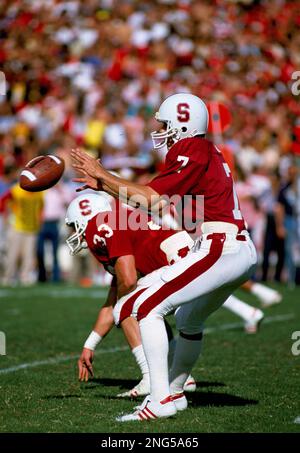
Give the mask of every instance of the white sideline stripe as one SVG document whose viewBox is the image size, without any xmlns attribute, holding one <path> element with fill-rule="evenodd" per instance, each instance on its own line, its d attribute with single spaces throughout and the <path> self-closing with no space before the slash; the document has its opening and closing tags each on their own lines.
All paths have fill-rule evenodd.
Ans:
<svg viewBox="0 0 300 453">
<path fill-rule="evenodd" d="M 31 172 L 28 170 L 24 170 L 21 172 L 21 176 L 25 176 L 26 177 L 31 181 L 35 181 L 37 179 L 35 175 Z"/>
<path fill-rule="evenodd" d="M 14 297 L 14 299 L 23 299 L 27 297 L 31 299 L 39 297 L 42 299 L 44 295 L 50 298 L 58 298 L 62 299 L 67 298 L 89 298 L 96 299 L 103 296 L 107 295 L 108 289 L 101 288 L 90 291 L 81 288 L 77 290 L 71 289 L 65 289 L 62 291 L 58 289 L 52 289 L 47 291 L 46 288 L 42 290 L 36 290 L 27 288 L 22 291 L 18 291 L 22 288 L 14 288 L 13 290 L 7 289 L 0 289 L 0 299 L 4 299 L 6 297 Z M 29 290 L 27 295 L 27 289 Z"/>
<path fill-rule="evenodd" d="M 12 367 L 8 368 L 0 369 L 0 374 L 6 374 L 14 372 L 25 369 L 32 368 L 44 365 L 55 364 L 74 360 L 79 358 L 79 355 L 72 355 L 68 356 L 57 357 L 51 358 L 40 361 L 36 361 L 22 364 Z M 245 325 L 242 323 L 232 323 L 228 324 L 224 324 L 220 326 L 203 329 L 205 334 L 209 334 L 217 331 L 228 330 L 239 328 Z M 264 322 L 267 323 L 279 322 L 289 320 L 295 318 L 295 316 L 292 312 L 288 314 L 273 316 L 264 319 Z M 102 354 L 121 352 L 128 350 L 128 346 L 124 346 L 120 347 L 117 347 L 99 350 L 100 351 L 95 351 L 95 355 Z"/>
<path fill-rule="evenodd" d="M 79 355 L 68 355 L 70 356 L 55 357 L 39 361 L 30 362 L 21 364 L 16 366 L 3 369 L 0 369 L 0 374 L 6 374 L 14 372 L 25 369 L 32 368 L 45 365 L 62 363 L 75 360 L 79 358 Z M 95 352 L 95 355 L 110 353 L 122 352 L 128 349 L 128 346 L 124 346 L 120 347 L 117 347 L 105 349 L 100 350 Z"/>
</svg>

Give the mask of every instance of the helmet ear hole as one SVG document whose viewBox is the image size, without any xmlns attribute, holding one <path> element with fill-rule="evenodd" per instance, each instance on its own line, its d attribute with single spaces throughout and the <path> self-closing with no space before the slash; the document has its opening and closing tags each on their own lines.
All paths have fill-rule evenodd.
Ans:
<svg viewBox="0 0 300 453">
<path fill-rule="evenodd" d="M 187 127 L 183 126 L 181 129 L 181 130 L 183 133 L 187 132 Z"/>
</svg>

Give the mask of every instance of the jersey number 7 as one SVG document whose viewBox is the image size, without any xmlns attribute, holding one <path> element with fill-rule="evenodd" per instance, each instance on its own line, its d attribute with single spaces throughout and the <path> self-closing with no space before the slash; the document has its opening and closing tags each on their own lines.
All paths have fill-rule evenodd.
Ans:
<svg viewBox="0 0 300 453">
<path fill-rule="evenodd" d="M 190 157 L 179 155 L 178 154 L 177 161 L 182 162 L 182 163 L 178 170 L 177 169 L 177 173 L 180 173 L 183 168 L 188 164 L 189 158 Z"/>
</svg>

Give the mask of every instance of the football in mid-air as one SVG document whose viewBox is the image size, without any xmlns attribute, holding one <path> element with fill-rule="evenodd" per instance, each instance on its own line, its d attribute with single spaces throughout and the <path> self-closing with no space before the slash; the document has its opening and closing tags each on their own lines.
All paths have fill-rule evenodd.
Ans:
<svg viewBox="0 0 300 453">
<path fill-rule="evenodd" d="M 27 163 L 20 175 L 19 183 L 21 188 L 27 191 L 31 192 L 35 192 L 42 191 L 48 189 L 53 186 L 58 182 L 62 175 L 65 167 L 64 160 L 59 157 L 52 155 L 45 155 L 36 157 Z"/>
</svg>

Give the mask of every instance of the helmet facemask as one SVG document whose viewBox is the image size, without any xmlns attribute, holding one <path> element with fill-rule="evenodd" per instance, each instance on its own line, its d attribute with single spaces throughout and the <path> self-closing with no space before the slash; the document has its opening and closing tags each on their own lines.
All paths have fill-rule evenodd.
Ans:
<svg viewBox="0 0 300 453">
<path fill-rule="evenodd" d="M 166 146 L 169 148 L 180 139 L 180 131 L 172 126 L 172 121 L 170 120 L 163 120 L 159 118 L 157 113 L 155 117 L 157 121 L 162 122 L 165 127 L 166 128 L 162 131 L 155 131 L 151 133 L 151 139 L 152 137 L 153 145 L 154 149 L 158 149 L 162 148 Z"/>
<path fill-rule="evenodd" d="M 83 249 L 87 249 L 87 244 L 84 238 L 85 231 L 87 226 L 87 223 L 82 223 L 80 224 L 78 220 L 75 220 L 74 223 L 69 223 L 68 226 L 73 226 L 75 230 L 75 232 L 65 240 L 70 250 L 70 255 L 74 255 L 78 253 Z"/>
</svg>

